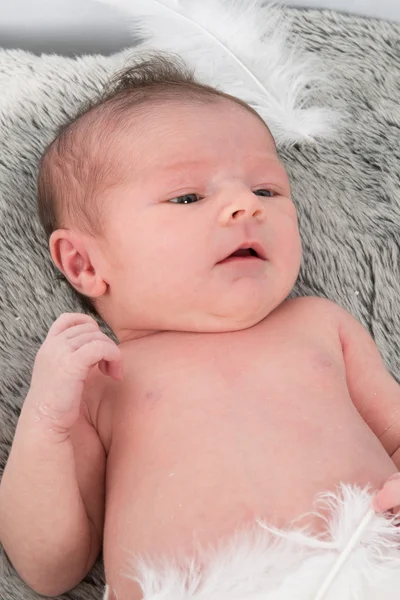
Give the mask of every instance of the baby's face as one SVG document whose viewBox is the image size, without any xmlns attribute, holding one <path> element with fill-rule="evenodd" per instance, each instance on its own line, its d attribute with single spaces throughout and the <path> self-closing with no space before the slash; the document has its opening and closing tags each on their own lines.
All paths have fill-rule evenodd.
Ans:
<svg viewBox="0 0 400 600">
<path fill-rule="evenodd" d="M 229 101 L 220 101 L 206 105 L 169 104 L 142 121 L 139 134 L 136 127 L 118 140 L 120 149 L 119 163 L 123 176 L 119 184 L 106 192 L 100 200 L 105 208 L 106 234 L 97 247 L 103 277 L 107 284 L 107 293 L 101 298 L 109 323 L 122 342 L 146 333 L 164 330 L 218 332 L 240 330 L 256 324 L 286 298 L 296 280 L 301 258 L 301 249 L 295 208 L 291 200 L 289 181 L 277 155 L 272 137 L 262 122 L 244 108 Z M 257 251 L 259 258 L 247 257 L 222 262 L 241 246 L 250 247 Z"/>
</svg>

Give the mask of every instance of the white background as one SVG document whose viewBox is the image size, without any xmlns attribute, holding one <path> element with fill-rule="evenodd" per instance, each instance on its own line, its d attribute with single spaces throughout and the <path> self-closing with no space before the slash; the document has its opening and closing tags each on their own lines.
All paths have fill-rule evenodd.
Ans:
<svg viewBox="0 0 400 600">
<path fill-rule="evenodd" d="M 37 53 L 44 52 L 55 52 L 68 55 L 97 52 L 107 54 L 117 51 L 132 44 L 132 39 L 128 31 L 124 15 L 111 8 L 89 0 L 0 0 L 0 47 L 26 49 Z M 330 8 L 362 15 L 396 20 L 400 23 L 400 0 L 276 0 L 276 1 L 298 7 L 304 6 Z"/>
</svg>

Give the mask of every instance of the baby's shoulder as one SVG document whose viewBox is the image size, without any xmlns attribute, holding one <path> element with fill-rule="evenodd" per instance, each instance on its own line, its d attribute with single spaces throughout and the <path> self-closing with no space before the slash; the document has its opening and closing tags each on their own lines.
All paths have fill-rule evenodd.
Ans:
<svg viewBox="0 0 400 600">
<path fill-rule="evenodd" d="M 328 328 L 338 328 L 344 315 L 349 314 L 341 306 L 330 300 L 325 298 L 314 296 L 308 296 L 306 297 L 300 297 L 287 300 L 284 304 L 283 310 L 293 319 L 303 325 L 313 326 L 317 328 L 323 327 L 324 329 Z"/>
</svg>

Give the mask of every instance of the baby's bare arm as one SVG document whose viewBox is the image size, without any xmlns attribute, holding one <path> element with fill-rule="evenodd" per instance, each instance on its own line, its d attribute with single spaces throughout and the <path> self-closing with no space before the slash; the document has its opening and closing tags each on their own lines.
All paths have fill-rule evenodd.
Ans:
<svg viewBox="0 0 400 600">
<path fill-rule="evenodd" d="M 366 329 L 353 317 L 338 306 L 339 332 L 345 362 L 347 382 L 351 397 L 356 408 L 374 433 L 379 439 L 399 470 L 400 468 L 400 386 L 387 369 L 376 345 Z"/>
<path fill-rule="evenodd" d="M 10 454 L 0 486 L 0 540 L 12 564 L 23 580 L 38 593 L 52 596 L 60 594 L 72 588 L 82 580 L 93 564 L 100 550 L 101 539 L 94 523 L 89 519 L 79 486 L 76 470 L 73 446 L 70 438 L 50 429 L 48 421 L 38 414 L 36 400 L 28 395 L 21 414 Z"/>
<path fill-rule="evenodd" d="M 29 392 L 23 406 L 9 457 L 0 486 L 0 540 L 16 570 L 29 586 L 44 595 L 59 595 L 78 584 L 93 564 L 100 549 L 104 509 L 104 484 L 105 454 L 95 430 L 86 419 L 82 402 L 85 381 L 92 366 L 98 364 L 103 372 L 118 379 L 121 375 L 120 349 L 100 331 L 94 320 L 84 315 L 64 314 L 54 323 L 36 358 Z"/>
</svg>

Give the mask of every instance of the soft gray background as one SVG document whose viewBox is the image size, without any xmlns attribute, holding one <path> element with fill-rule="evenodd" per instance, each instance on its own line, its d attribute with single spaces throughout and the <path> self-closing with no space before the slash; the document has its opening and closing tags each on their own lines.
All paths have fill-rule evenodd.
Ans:
<svg viewBox="0 0 400 600">
<path fill-rule="evenodd" d="M 293 11 L 295 33 L 301 37 L 309 50 L 320 54 L 336 85 L 336 92 L 315 98 L 320 104 L 347 110 L 351 118 L 333 141 L 322 141 L 317 145 L 299 146 L 280 152 L 292 181 L 294 199 L 298 208 L 304 251 L 302 271 L 294 293 L 326 296 L 345 307 L 363 322 L 373 334 L 387 364 L 398 379 L 400 372 L 400 25 L 317 11 Z M 8 455 L 20 408 L 28 390 L 34 357 L 52 322 L 61 312 L 80 310 L 80 303 L 70 290 L 57 279 L 35 211 L 35 178 L 40 154 L 56 128 L 85 99 L 95 94 L 110 74 L 120 67 L 127 54 L 109 57 L 91 56 L 75 59 L 54 56 L 40 57 L 18 51 L 0 51 L 0 475 Z M 0 550 L 0 600 L 33 600 L 38 597 L 21 582 Z M 93 600 L 101 597 L 102 567 L 100 559 L 91 575 L 73 591 L 61 597 L 65 600 Z"/>
<path fill-rule="evenodd" d="M 90 0 L 0 0 L 0 46 L 8 48 L 20 48 L 36 52 L 56 52 L 60 54 L 71 55 L 86 53 L 98 53 L 109 54 L 130 45 L 130 37 L 123 13 Z M 317 7 L 334 9 L 362 15 L 400 21 L 400 0 L 275 0 L 279 3 L 300 7 Z"/>
</svg>

